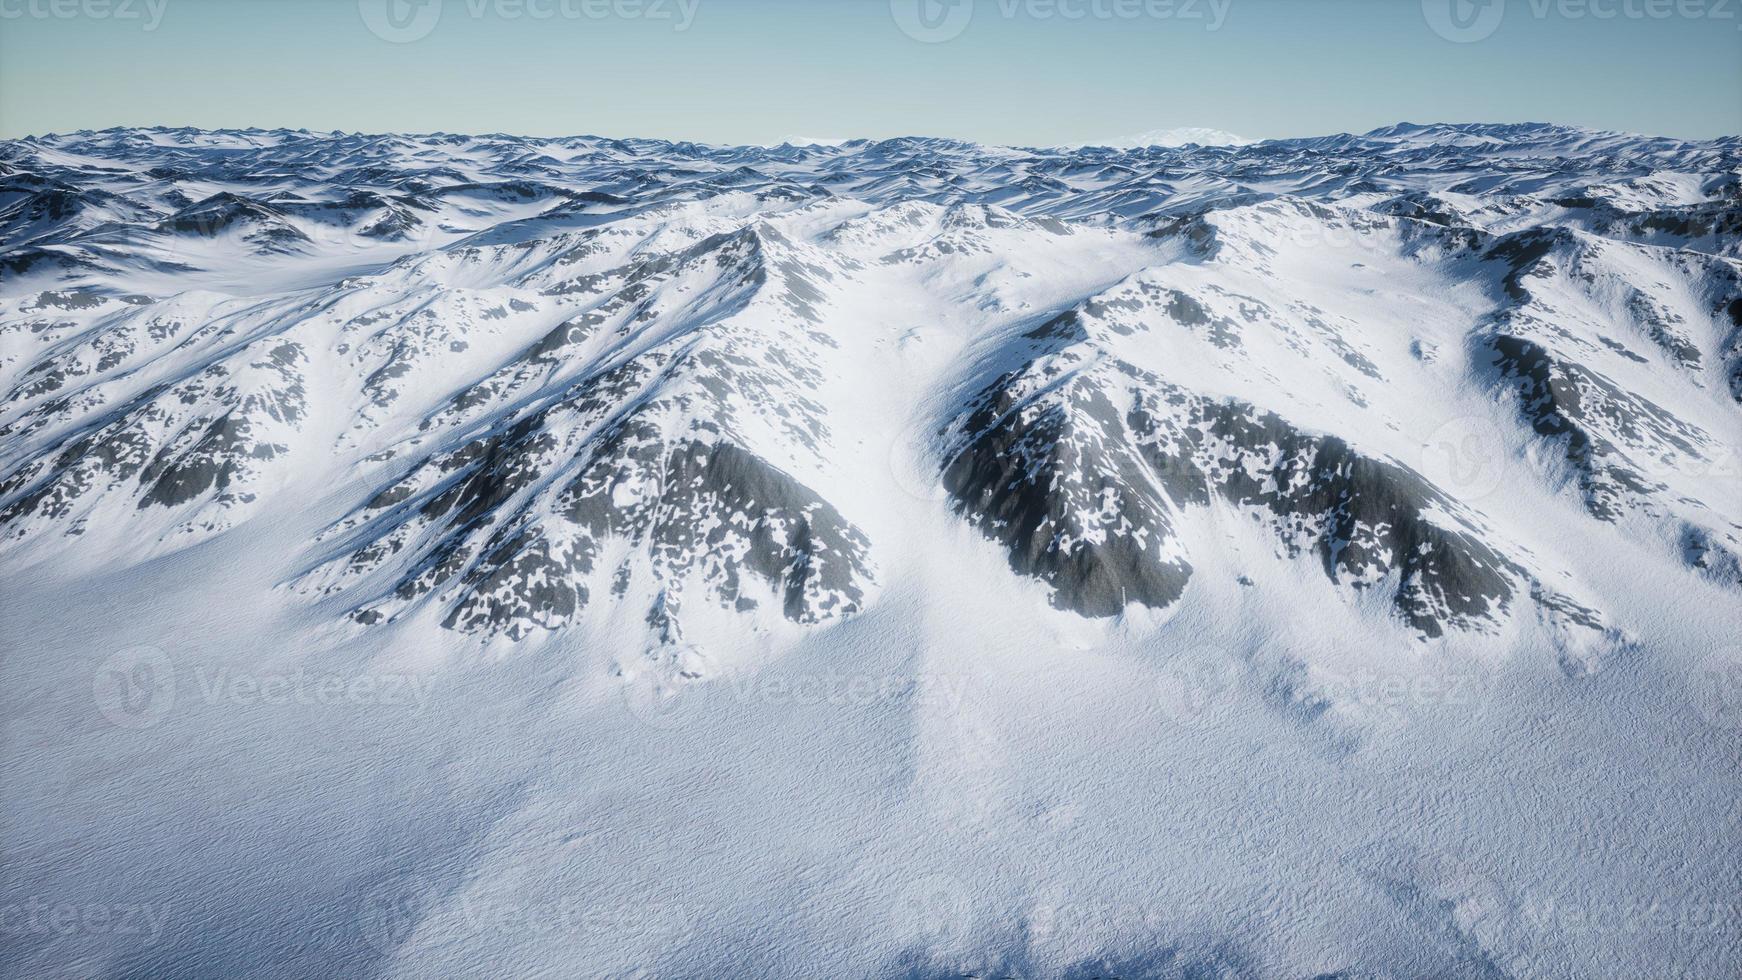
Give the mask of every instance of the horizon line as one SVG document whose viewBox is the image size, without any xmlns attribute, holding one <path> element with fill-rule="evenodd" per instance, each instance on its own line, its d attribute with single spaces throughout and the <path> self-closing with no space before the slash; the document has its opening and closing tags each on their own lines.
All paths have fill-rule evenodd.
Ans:
<svg viewBox="0 0 1742 980">
<path fill-rule="evenodd" d="M 1512 122 L 1469 121 L 1416 123 L 1405 119 L 1361 132 L 1346 131 L 1248 139 L 1239 144 L 1197 144 L 1120 146 L 1113 142 L 1080 142 L 1055 144 L 991 142 L 944 135 L 913 133 L 882 137 L 858 136 L 827 140 L 796 135 L 783 138 L 781 142 L 717 142 L 688 138 L 649 136 L 615 136 L 582 132 L 546 135 L 501 131 L 472 132 L 441 130 L 419 131 L 371 131 L 282 126 L 118 125 L 0 137 L 0 142 L 25 142 L 118 132 L 190 132 L 214 134 L 286 133 L 328 137 L 378 138 L 464 137 L 474 139 L 494 138 L 531 141 L 596 140 L 611 142 L 643 142 L 728 148 L 837 148 L 854 144 L 874 144 L 908 140 L 940 141 L 972 146 L 1019 149 L 1116 149 L 1123 150 L 1200 148 L 1237 150 L 1247 146 L 1348 136 L 1359 138 L 1401 128 L 1466 130 L 1473 129 L 1545 129 L 1584 133 L 1597 136 L 1626 136 L 1688 144 L 1717 143 L 1742 137 L 1742 132 L 1697 139 L 1542 121 Z M 1211 129 L 1215 127 L 1183 126 L 1151 130 L 1137 135 L 1174 130 Z"/>
</svg>

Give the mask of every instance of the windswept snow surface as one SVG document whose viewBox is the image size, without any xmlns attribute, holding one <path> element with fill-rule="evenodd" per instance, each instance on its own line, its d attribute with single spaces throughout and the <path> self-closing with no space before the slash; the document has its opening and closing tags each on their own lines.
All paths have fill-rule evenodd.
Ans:
<svg viewBox="0 0 1742 980">
<path fill-rule="evenodd" d="M 1275 978 L 1737 976 L 1742 965 L 1742 139 L 1693 143 L 1543 125 L 1399 125 L 1371 133 L 1244 145 L 1026 150 L 925 138 L 729 148 L 640 140 L 121 130 L 0 142 L 0 701 L 4 714 L 0 973 L 12 977 L 886 976 Z"/>
</svg>

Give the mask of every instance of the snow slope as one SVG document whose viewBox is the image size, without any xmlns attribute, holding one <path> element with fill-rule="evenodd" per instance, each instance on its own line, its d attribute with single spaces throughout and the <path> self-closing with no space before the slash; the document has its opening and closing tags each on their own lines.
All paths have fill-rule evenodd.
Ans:
<svg viewBox="0 0 1742 980">
<path fill-rule="evenodd" d="M 596 138 L 114 130 L 0 142 L 0 673 L 6 720 L 0 974 L 51 975 L 1356 977 L 1725 976 L 1742 969 L 1742 856 L 1736 849 L 1742 697 L 1742 139 L 1694 143 L 1560 127 L 1402 124 L 1370 133 L 1242 145 L 1026 150 L 923 138 L 738 148 Z"/>
</svg>

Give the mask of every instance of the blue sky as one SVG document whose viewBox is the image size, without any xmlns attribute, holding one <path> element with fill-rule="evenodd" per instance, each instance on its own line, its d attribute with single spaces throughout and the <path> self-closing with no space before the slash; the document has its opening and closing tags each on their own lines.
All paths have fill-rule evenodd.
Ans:
<svg viewBox="0 0 1742 980">
<path fill-rule="evenodd" d="M 0 136 L 120 125 L 283 126 L 360 131 L 428 131 L 651 136 L 725 142 L 773 142 L 785 137 L 939 135 L 1022 145 L 1090 141 L 1174 126 L 1210 126 L 1257 138 L 1359 131 L 1398 121 L 1548 121 L 1694 138 L 1742 133 L 1742 0 L 651 0 L 0 0 Z"/>
</svg>

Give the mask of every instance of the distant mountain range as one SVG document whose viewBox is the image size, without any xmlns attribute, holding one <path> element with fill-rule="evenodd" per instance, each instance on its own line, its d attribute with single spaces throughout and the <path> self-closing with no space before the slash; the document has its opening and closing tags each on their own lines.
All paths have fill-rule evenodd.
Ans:
<svg viewBox="0 0 1742 980">
<path fill-rule="evenodd" d="M 1420 471 L 1435 428 L 1457 418 L 1492 426 L 1496 452 L 1533 458 L 1540 509 L 1571 493 L 1594 521 L 1627 521 L 1634 546 L 1678 554 L 1698 572 L 1740 586 L 1735 502 L 1724 483 L 1686 478 L 1724 460 L 1742 382 L 1736 141 L 1689 145 L 1544 126 L 1397 126 L 1367 134 L 1229 148 L 1211 131 L 1152 133 L 1143 149 L 1028 152 L 930 140 L 727 149 L 658 142 L 127 130 L 7 143 L 3 223 L 12 300 L 0 522 L 19 560 L 58 553 L 57 537 L 125 534 L 177 547 L 290 503 L 279 491 L 333 464 L 380 481 L 369 502 L 315 539 L 347 542 L 348 553 L 297 579 L 375 624 L 435 602 L 448 627 L 523 635 L 572 623 L 598 594 L 635 599 L 674 635 L 686 576 L 703 571 L 709 600 L 752 609 L 762 591 L 794 622 L 813 622 L 861 611 L 878 586 L 876 543 L 855 522 L 856 502 L 821 486 L 875 487 L 832 432 L 887 435 L 852 407 L 901 387 L 915 344 L 955 350 L 911 402 L 932 407 L 912 465 L 948 492 L 943 504 L 1008 549 L 1012 571 L 1047 583 L 1057 605 L 1097 617 L 1180 602 L 1192 580 L 1192 544 L 1179 519 L 1212 502 L 1270 520 L 1284 552 L 1318 553 L 1331 580 L 1394 595 L 1393 616 L 1418 633 L 1494 628 L 1529 605 L 1600 649 L 1620 633 L 1587 599 L 1563 594 L 1549 550 Z M 1462 311 L 1412 309 L 1401 280 L 1468 297 Z M 887 324 L 859 296 L 870 290 L 914 309 Z M 310 418 L 315 376 L 342 425 Z M 1084 263 L 1098 270 L 1071 293 L 1053 269 Z M 636 547 L 601 567 L 614 539 Z"/>
<path fill-rule="evenodd" d="M 1255 141 L 1221 130 L 1191 127 L 1149 131 L 1138 135 L 1101 144 L 1115 148 L 1130 149 L 1149 147 L 1181 147 L 1189 145 L 1212 146 L 1240 146 L 1249 144 Z"/>
</svg>

